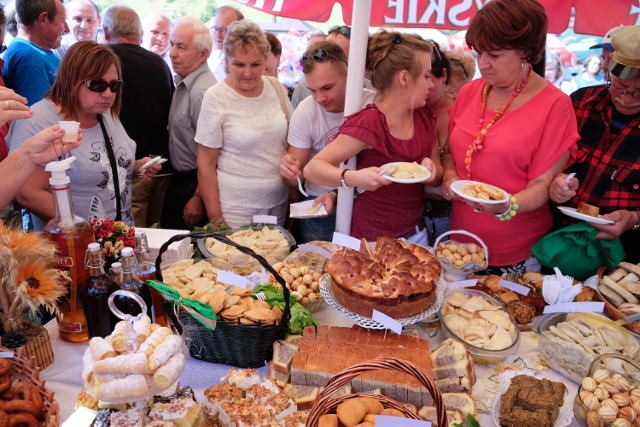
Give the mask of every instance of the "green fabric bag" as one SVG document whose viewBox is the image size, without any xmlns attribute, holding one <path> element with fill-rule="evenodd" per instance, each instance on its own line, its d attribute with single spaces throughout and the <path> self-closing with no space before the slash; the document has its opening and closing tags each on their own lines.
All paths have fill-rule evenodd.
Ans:
<svg viewBox="0 0 640 427">
<path fill-rule="evenodd" d="M 545 236 L 533 246 L 532 253 L 542 266 L 551 268 L 557 267 L 565 274 L 582 281 L 595 274 L 602 265 L 615 266 L 624 260 L 625 254 L 620 239 L 610 240 L 595 239 L 599 231 L 585 222 L 579 222 L 553 232 Z"/>
</svg>

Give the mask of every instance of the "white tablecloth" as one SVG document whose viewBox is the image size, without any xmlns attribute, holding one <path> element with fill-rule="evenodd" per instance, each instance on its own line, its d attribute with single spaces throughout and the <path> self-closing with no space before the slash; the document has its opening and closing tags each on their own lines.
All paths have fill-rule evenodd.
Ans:
<svg viewBox="0 0 640 427">
<path fill-rule="evenodd" d="M 551 379 L 564 382 L 574 396 L 578 386 L 546 367 L 540 358 L 537 349 L 537 335 L 531 332 L 522 333 L 521 345 L 516 355 L 507 357 L 501 363 L 486 365 L 476 365 L 477 380 L 472 393 L 478 404 L 479 420 L 483 427 L 494 426 L 491 413 L 491 405 L 499 388 L 498 378 L 500 373 L 506 370 L 521 370 L 534 371 L 547 374 Z M 82 389 L 81 373 L 82 369 L 82 356 L 88 344 L 72 344 L 59 339 L 55 320 L 46 325 L 50 335 L 55 356 L 55 363 L 44 370 L 41 375 L 46 381 L 46 386 L 53 391 L 60 406 L 60 420 L 66 420 L 74 410 L 77 395 Z M 230 366 L 205 362 L 187 357 L 187 363 L 180 381 L 181 385 L 190 385 L 201 399 L 203 390 L 219 381 L 226 373 Z M 353 323 L 327 305 L 323 305 L 315 314 L 319 324 L 350 327 Z M 417 329 L 422 338 L 429 340 L 432 348 L 436 347 L 442 338 L 438 330 L 425 328 L 420 325 L 415 325 L 409 328 Z M 570 426 L 575 427 L 580 426 L 574 418 Z M 262 374 L 266 376 L 266 367 L 258 369 Z"/>
</svg>

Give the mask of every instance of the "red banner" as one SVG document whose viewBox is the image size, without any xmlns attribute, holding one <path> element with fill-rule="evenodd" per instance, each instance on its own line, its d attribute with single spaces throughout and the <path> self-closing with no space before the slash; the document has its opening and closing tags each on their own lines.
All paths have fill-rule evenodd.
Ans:
<svg viewBox="0 0 640 427">
<path fill-rule="evenodd" d="M 467 28 L 473 16 L 488 0 L 373 0 L 370 26 L 425 27 L 443 30 L 463 30 Z M 549 33 L 561 33 L 568 27 L 571 17 L 571 9 L 575 6 L 575 16 L 574 31 L 577 33 L 603 35 L 611 28 L 620 25 L 640 25 L 640 0 L 540 0 L 545 7 L 549 18 Z M 327 22 L 336 3 L 342 7 L 345 23 L 350 24 L 353 8 L 353 0 L 236 0 L 237 2 L 273 15 L 319 22 Z"/>
</svg>

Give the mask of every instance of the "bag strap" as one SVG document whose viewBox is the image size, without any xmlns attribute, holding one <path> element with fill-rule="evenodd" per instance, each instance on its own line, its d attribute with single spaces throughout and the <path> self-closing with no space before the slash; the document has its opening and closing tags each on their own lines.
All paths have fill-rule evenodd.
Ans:
<svg viewBox="0 0 640 427">
<path fill-rule="evenodd" d="M 281 108 L 288 122 L 289 122 L 290 118 L 289 111 L 286 104 L 286 95 L 282 86 L 279 81 L 275 78 L 271 76 L 267 76 L 267 78 L 273 87 L 277 94 L 279 99 Z"/>
<path fill-rule="evenodd" d="M 103 135 L 105 141 L 105 145 L 107 152 L 110 164 L 114 183 L 114 187 L 116 199 L 116 216 L 115 221 L 122 221 L 121 209 L 122 211 L 122 204 L 120 191 L 119 178 L 117 168 L 117 163 L 116 161 L 112 143 L 103 121 L 102 115 L 98 113 L 97 118 L 100 125 Z"/>
</svg>

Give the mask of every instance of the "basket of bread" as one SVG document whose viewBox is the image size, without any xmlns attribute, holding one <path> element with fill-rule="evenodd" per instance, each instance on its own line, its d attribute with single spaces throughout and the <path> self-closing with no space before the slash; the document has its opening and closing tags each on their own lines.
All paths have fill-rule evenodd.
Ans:
<svg viewBox="0 0 640 427">
<path fill-rule="evenodd" d="M 434 249 L 436 257 L 441 263 L 445 278 L 452 281 L 465 279 L 469 275 L 487 268 L 488 264 L 488 248 L 480 238 L 474 234 L 464 230 L 453 230 L 441 234 L 437 239 L 434 245 Z M 464 235 L 474 239 L 480 244 L 472 243 L 461 243 L 451 240 L 441 242 L 444 237 L 455 234 Z"/>
<path fill-rule="evenodd" d="M 275 225 L 262 225 L 253 224 L 234 229 L 217 233 L 228 237 L 231 241 L 248 248 L 264 258 L 272 265 L 285 259 L 291 251 L 291 247 L 296 244 L 295 239 L 286 229 Z M 233 247 L 210 237 L 198 239 L 198 246 L 203 256 L 210 259 L 214 267 L 245 275 L 261 269 L 258 261 L 250 255 L 242 253 Z"/>
<path fill-rule="evenodd" d="M 223 363 L 239 367 L 258 367 L 264 365 L 264 360 L 271 360 L 273 342 L 284 337 L 288 329 L 290 317 L 290 293 L 285 281 L 273 268 L 267 260 L 249 248 L 243 246 L 221 234 L 191 233 L 174 236 L 162 245 L 156 260 L 157 281 L 148 281 L 150 285 L 161 292 L 165 303 L 165 309 L 174 327 L 189 338 L 189 351 L 193 358 L 215 363 Z M 275 278 L 281 289 L 276 297 L 265 298 L 264 294 L 256 295 L 253 290 L 243 284 L 229 285 L 229 279 L 219 280 L 221 272 L 209 259 L 197 261 L 187 260 L 176 263 L 164 270 L 160 270 L 161 257 L 172 242 L 186 238 L 213 239 L 232 247 L 244 256 L 250 257 Z M 269 278 L 265 275 L 263 283 L 267 283 Z"/>
<path fill-rule="evenodd" d="M 433 399 L 433 405 L 436 409 L 437 416 L 436 425 L 443 426 L 448 425 L 446 409 L 440 391 L 431 378 L 422 370 L 410 362 L 404 360 L 392 358 L 380 358 L 356 364 L 332 377 L 318 397 L 309 415 L 306 426 L 311 427 L 318 427 L 341 424 L 346 426 L 367 425 L 374 425 L 378 416 L 398 417 L 397 422 L 386 425 L 402 425 L 402 418 L 409 419 L 421 419 L 418 415 L 410 411 L 407 406 L 383 395 L 375 395 L 363 393 L 348 394 L 335 397 L 343 387 L 362 374 L 370 371 L 389 370 L 395 371 L 415 377 L 427 390 Z"/>
<path fill-rule="evenodd" d="M 598 271 L 599 281 L 597 297 L 606 304 L 604 310 L 608 317 L 614 320 L 619 320 L 634 314 L 640 313 L 640 265 L 633 264 L 628 262 L 621 262 L 618 267 L 612 270 L 608 267 L 601 267 Z M 640 322 L 634 322 L 623 325 L 632 332 L 640 334 Z"/>
<path fill-rule="evenodd" d="M 59 407 L 54 398 L 54 394 L 45 387 L 45 381 L 40 379 L 40 369 L 35 366 L 35 358 L 26 356 L 23 347 L 17 353 L 13 353 L 13 358 L 0 358 L 0 405 L 2 409 L 0 413 L 0 426 L 16 426 L 20 425 L 54 427 L 59 426 Z M 0 346 L 0 352 L 12 354 L 12 350 Z"/>
</svg>

